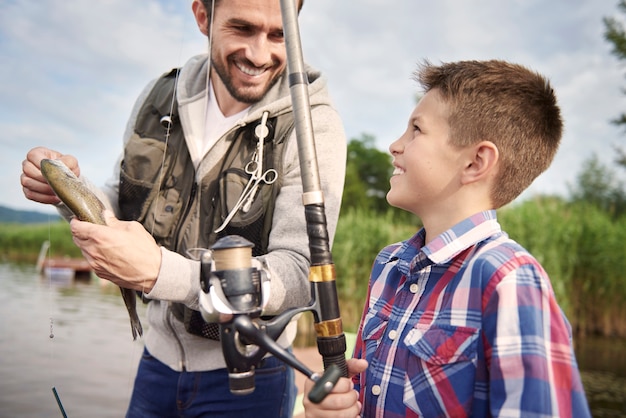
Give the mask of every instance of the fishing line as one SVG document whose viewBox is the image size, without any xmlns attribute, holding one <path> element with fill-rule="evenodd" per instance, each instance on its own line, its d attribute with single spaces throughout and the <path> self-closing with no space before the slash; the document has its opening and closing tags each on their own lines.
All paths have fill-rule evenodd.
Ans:
<svg viewBox="0 0 626 418">
<path fill-rule="evenodd" d="M 164 146 L 161 163 L 159 171 L 157 185 L 159 191 L 163 185 L 165 172 L 164 168 L 167 151 L 169 144 L 173 122 L 173 111 L 177 93 L 180 74 L 180 69 L 175 73 L 174 86 L 169 111 L 167 115 L 163 115 L 160 120 L 161 124 L 165 129 Z M 160 198 L 160 193 L 157 193 L 153 207 L 152 214 L 152 222 L 149 228 L 149 233 L 153 237 L 156 224 L 156 219 L 159 212 Z M 179 65 L 182 61 L 182 57 L 183 47 L 186 41 L 185 32 L 183 29 L 180 43 L 178 61 Z M 128 374 L 128 381 L 131 388 L 132 388 L 133 384 L 132 380 L 134 379 L 133 374 Z M 134 357 L 129 358 L 130 365 L 129 370 L 132 370 L 135 363 Z M 142 299 L 146 289 L 146 285 L 144 280 L 141 291 Z M 133 353 L 137 354 L 136 349 Z"/>
<path fill-rule="evenodd" d="M 175 74 L 174 85 L 169 111 L 167 115 L 162 116 L 160 121 L 165 129 L 164 146 L 161 163 L 159 170 L 157 185 L 160 191 L 164 181 L 165 171 L 165 161 L 169 144 L 173 122 L 173 114 L 180 77 L 180 69 L 182 66 L 178 65 L 179 69 Z M 206 80 L 208 92 L 208 83 L 210 79 L 211 59 L 210 61 L 214 8 L 214 0 L 211 6 L 211 21 L 208 39 L 208 68 Z M 157 193 L 153 207 L 152 214 L 152 222 L 149 229 L 150 235 L 154 236 L 157 215 L 160 211 L 161 199 L 160 193 Z M 180 64 L 182 60 L 183 47 L 186 41 L 185 32 L 183 29 L 180 44 L 178 62 Z M 143 282 L 141 291 L 142 295 L 145 294 L 145 282 Z M 199 191 L 198 199 L 202 198 Z M 131 358 L 131 364 L 134 364 L 134 360 Z M 129 375 L 129 381 L 133 378 Z"/>
<path fill-rule="evenodd" d="M 161 118 L 161 123 L 165 128 L 165 135 L 164 148 L 157 183 L 160 190 L 164 181 L 164 168 L 173 122 L 172 118 L 177 94 L 180 75 L 180 71 L 181 65 L 176 72 L 169 113 Z M 211 20 L 209 28 L 208 43 L 208 68 L 206 80 L 207 90 L 208 95 L 208 85 L 211 66 L 211 61 L 210 57 L 211 49 L 212 34 L 214 11 L 214 1 L 211 1 Z M 150 234 L 154 237 L 154 232 L 157 214 L 159 210 L 161 194 L 157 192 L 152 214 L 152 224 L 150 228 Z M 186 42 L 184 29 L 183 34 L 181 38 L 179 52 L 178 62 L 182 63 L 182 56 L 183 46 Z M 145 291 L 145 282 L 142 287 L 142 295 Z M 198 194 L 198 199 L 201 198 L 199 189 Z"/>
<path fill-rule="evenodd" d="M 211 78 L 212 66 L 212 46 L 215 10 L 215 0 L 211 0 L 211 15 L 208 29 L 207 42 L 207 71 L 205 81 L 205 121 L 204 125 L 206 130 L 206 122 L 208 115 L 209 99 Z M 194 260 L 200 260 L 200 255 L 203 249 L 193 248 L 189 248 L 187 251 L 187 255 Z M 197 201 L 202 202 L 202 188 L 199 181 L 199 186 L 197 189 Z M 195 208 L 196 215 L 196 219 L 200 219 L 200 209 L 201 205 L 198 203 Z M 202 161 L 203 154 L 198 161 Z M 199 240 L 200 236 L 197 236 L 197 240 Z M 206 131 L 204 135 L 206 139 Z M 200 147 L 201 151 L 204 148 Z M 194 256 L 197 251 L 198 254 Z"/>
<path fill-rule="evenodd" d="M 165 144 L 159 174 L 159 190 L 162 185 L 164 180 L 164 167 L 168 144 L 171 132 L 172 122 L 172 118 L 176 96 L 178 90 L 178 86 L 180 71 L 176 72 L 174 87 L 170 104 L 169 114 L 160 119 L 167 123 L 165 138 Z M 205 91 L 205 101 L 206 105 L 205 112 L 205 121 L 208 109 L 210 86 L 209 86 L 212 67 L 212 62 L 211 58 L 215 9 L 215 1 L 213 0 L 211 3 L 210 21 L 207 30 L 207 71 L 205 81 L 206 90 Z M 154 235 L 155 222 L 159 207 L 160 194 L 157 193 L 153 211 L 152 224 L 150 234 Z M 194 253 L 204 249 L 196 248 L 189 248 L 186 253 L 191 259 L 199 260 L 199 256 Z M 197 199 L 200 203 L 202 199 L 202 187 L 198 187 L 197 194 Z M 200 206 L 198 203 L 195 209 L 197 218 L 199 216 Z M 180 50 L 182 53 L 182 46 L 186 40 L 182 37 Z M 182 61 L 180 54 L 178 62 Z"/>
<path fill-rule="evenodd" d="M 48 284 L 48 304 L 49 326 L 49 338 L 50 342 L 49 355 L 49 361 L 52 366 L 56 358 L 54 350 L 55 348 L 54 339 L 54 327 L 53 304 L 53 290 L 52 275 L 50 272 L 50 267 L 46 267 L 46 264 L 51 265 L 50 261 L 52 253 L 51 222 L 51 215 L 48 218 L 48 242 L 43 244 L 48 247 L 39 255 L 43 258 L 38 263 L 38 273 L 46 276 Z M 52 386 L 52 391 L 64 418 L 68 418 L 66 414 L 55 386 Z M 54 370 L 51 366 L 49 370 Z M 47 259 L 49 263 L 45 263 Z"/>
<path fill-rule="evenodd" d="M 49 274 L 47 274 L 48 284 L 48 293 L 49 303 L 48 307 L 49 313 L 49 322 L 50 320 L 49 327 L 49 338 L 52 339 L 54 338 L 54 318 L 52 315 L 52 276 Z M 47 254 L 44 259 L 44 263 L 42 273 L 46 275 L 45 259 L 50 260 L 52 252 L 51 251 L 51 229 L 49 223 L 48 228 L 48 245 L 46 250 Z"/>
<path fill-rule="evenodd" d="M 51 220 L 49 215 L 48 218 L 48 239 L 47 243 L 42 244 L 48 247 L 42 253 L 41 265 L 38 265 L 39 274 L 43 274 L 46 275 L 46 260 L 49 260 L 51 256 Z M 52 278 L 48 273 L 47 277 L 48 285 L 48 309 L 50 325 L 50 331 L 49 338 L 53 339 L 54 337 L 53 318 L 52 313 Z"/>
</svg>

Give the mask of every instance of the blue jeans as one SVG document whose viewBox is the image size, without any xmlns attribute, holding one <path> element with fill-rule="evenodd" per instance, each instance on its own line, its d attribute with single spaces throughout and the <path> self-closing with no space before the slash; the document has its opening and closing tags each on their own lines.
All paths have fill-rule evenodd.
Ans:
<svg viewBox="0 0 626 418">
<path fill-rule="evenodd" d="M 227 370 L 223 369 L 201 372 L 176 372 L 153 357 L 145 349 L 140 362 L 129 407 L 126 418 L 173 417 L 246 417 L 273 418 L 291 418 L 297 393 L 293 369 L 274 357 L 267 357 L 255 372 L 255 391 L 248 395 L 234 395 L 230 393 Z"/>
</svg>

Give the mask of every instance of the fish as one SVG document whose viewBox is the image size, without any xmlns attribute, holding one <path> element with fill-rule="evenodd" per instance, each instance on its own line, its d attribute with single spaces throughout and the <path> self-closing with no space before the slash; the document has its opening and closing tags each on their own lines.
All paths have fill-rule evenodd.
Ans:
<svg viewBox="0 0 626 418">
<path fill-rule="evenodd" d="M 40 166 L 42 174 L 57 196 L 79 220 L 89 222 L 100 225 L 106 225 L 104 214 L 105 206 L 99 198 L 86 186 L 84 182 L 73 173 L 61 160 L 51 159 L 42 159 Z M 133 340 L 136 340 L 137 336 L 143 336 L 143 329 L 137 312 L 136 301 L 137 297 L 134 290 L 120 287 L 121 294 L 129 315 Z"/>
</svg>

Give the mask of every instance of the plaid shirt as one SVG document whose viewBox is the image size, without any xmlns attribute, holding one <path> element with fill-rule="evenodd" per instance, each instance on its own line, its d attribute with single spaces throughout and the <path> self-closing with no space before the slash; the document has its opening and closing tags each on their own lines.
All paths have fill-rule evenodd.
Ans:
<svg viewBox="0 0 626 418">
<path fill-rule="evenodd" d="M 548 276 L 536 259 L 500 229 L 495 211 L 484 211 L 465 220 L 424 246 L 425 233 L 423 229 L 409 240 L 386 247 L 378 255 L 373 266 L 367 302 L 358 332 L 354 357 L 369 360 L 368 370 L 352 379 L 363 403 L 363 417 L 486 417 L 495 416 L 518 417 L 590 417 L 571 342 L 571 328 L 555 299 Z"/>
</svg>

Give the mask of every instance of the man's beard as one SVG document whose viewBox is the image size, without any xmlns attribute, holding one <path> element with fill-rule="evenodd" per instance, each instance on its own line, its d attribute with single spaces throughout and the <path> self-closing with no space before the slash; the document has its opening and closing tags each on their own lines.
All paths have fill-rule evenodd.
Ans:
<svg viewBox="0 0 626 418">
<path fill-rule="evenodd" d="M 212 70 L 215 71 L 230 94 L 237 101 L 248 104 L 254 104 L 260 101 L 271 87 L 278 81 L 282 73 L 278 73 L 267 85 L 263 91 L 259 92 L 249 91 L 252 89 L 238 89 L 234 84 L 226 66 L 222 65 L 222 63 L 212 58 L 211 60 Z"/>
</svg>

